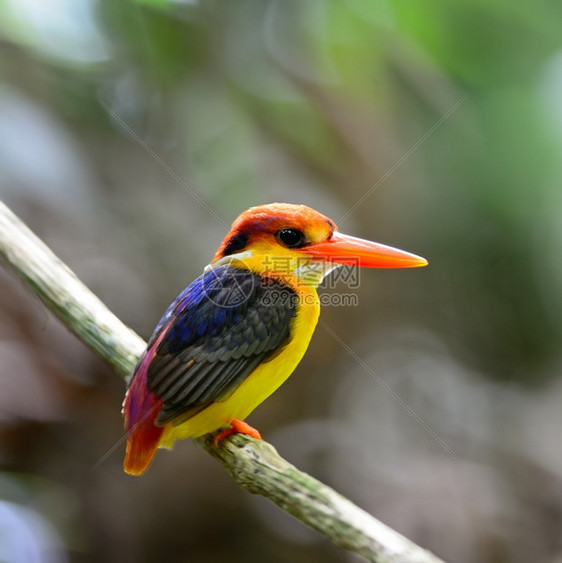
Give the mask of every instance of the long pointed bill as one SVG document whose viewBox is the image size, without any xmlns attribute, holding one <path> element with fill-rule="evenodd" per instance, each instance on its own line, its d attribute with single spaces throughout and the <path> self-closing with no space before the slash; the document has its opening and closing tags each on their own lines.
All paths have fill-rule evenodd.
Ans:
<svg viewBox="0 0 562 563">
<path fill-rule="evenodd" d="M 419 256 L 392 247 L 343 234 L 339 232 L 334 232 L 330 240 L 304 247 L 300 251 L 316 259 L 335 263 L 362 267 L 385 268 L 402 268 L 421 267 L 428 264 L 427 260 Z"/>
</svg>

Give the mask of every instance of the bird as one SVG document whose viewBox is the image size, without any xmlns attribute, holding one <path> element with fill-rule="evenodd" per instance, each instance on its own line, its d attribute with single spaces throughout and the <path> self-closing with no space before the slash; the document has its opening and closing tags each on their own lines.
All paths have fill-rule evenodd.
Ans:
<svg viewBox="0 0 562 563">
<path fill-rule="evenodd" d="M 341 233 L 333 221 L 321 213 L 302 204 L 270 203 L 249 208 L 237 218 L 203 273 L 180 293 L 161 318 L 135 368 L 123 402 L 123 414 L 127 440 L 124 471 L 132 476 L 144 473 L 159 447 L 171 448 L 176 440 L 218 432 L 214 440 L 216 446 L 231 433 L 240 433 L 261 440 L 259 432 L 244 421 L 248 415 L 289 377 L 305 353 L 319 317 L 320 303 L 317 289 L 323 278 L 339 266 L 386 268 L 422 267 L 428 263 L 424 258 L 395 248 Z"/>
</svg>

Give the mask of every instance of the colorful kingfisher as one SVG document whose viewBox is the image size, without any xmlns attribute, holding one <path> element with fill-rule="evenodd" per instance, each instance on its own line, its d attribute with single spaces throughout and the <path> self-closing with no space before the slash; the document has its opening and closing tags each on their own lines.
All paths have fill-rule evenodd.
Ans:
<svg viewBox="0 0 562 563">
<path fill-rule="evenodd" d="M 424 258 L 387 246 L 340 233 L 332 220 L 304 205 L 274 203 L 250 208 L 237 218 L 204 273 L 179 294 L 161 319 L 136 367 L 124 401 L 123 411 L 128 438 L 124 468 L 128 474 L 139 475 L 145 471 L 159 447 L 170 448 L 177 439 L 196 437 L 220 430 L 215 439 L 215 444 L 232 433 L 244 433 L 261 440 L 259 432 L 242 421 L 288 378 L 304 355 L 318 320 L 320 308 L 317 287 L 327 274 L 340 265 L 387 268 L 418 267 L 428 264 Z"/>
</svg>

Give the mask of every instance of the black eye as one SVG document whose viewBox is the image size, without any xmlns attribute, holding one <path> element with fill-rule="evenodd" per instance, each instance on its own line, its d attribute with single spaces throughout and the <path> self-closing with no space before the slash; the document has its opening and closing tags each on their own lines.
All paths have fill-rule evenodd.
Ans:
<svg viewBox="0 0 562 563">
<path fill-rule="evenodd" d="M 296 248 L 304 246 L 305 242 L 305 237 L 303 233 L 299 230 L 290 228 L 285 228 L 278 231 L 275 236 L 281 243 L 290 248 Z"/>
</svg>

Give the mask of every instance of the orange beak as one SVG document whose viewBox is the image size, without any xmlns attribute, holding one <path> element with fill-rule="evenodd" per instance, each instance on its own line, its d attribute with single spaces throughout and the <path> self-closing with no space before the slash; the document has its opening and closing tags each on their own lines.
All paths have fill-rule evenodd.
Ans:
<svg viewBox="0 0 562 563">
<path fill-rule="evenodd" d="M 299 251 L 319 260 L 360 267 L 387 268 L 400 268 L 421 267 L 428 264 L 427 260 L 417 255 L 378 243 L 343 234 L 336 231 L 329 240 L 304 247 Z"/>
</svg>

